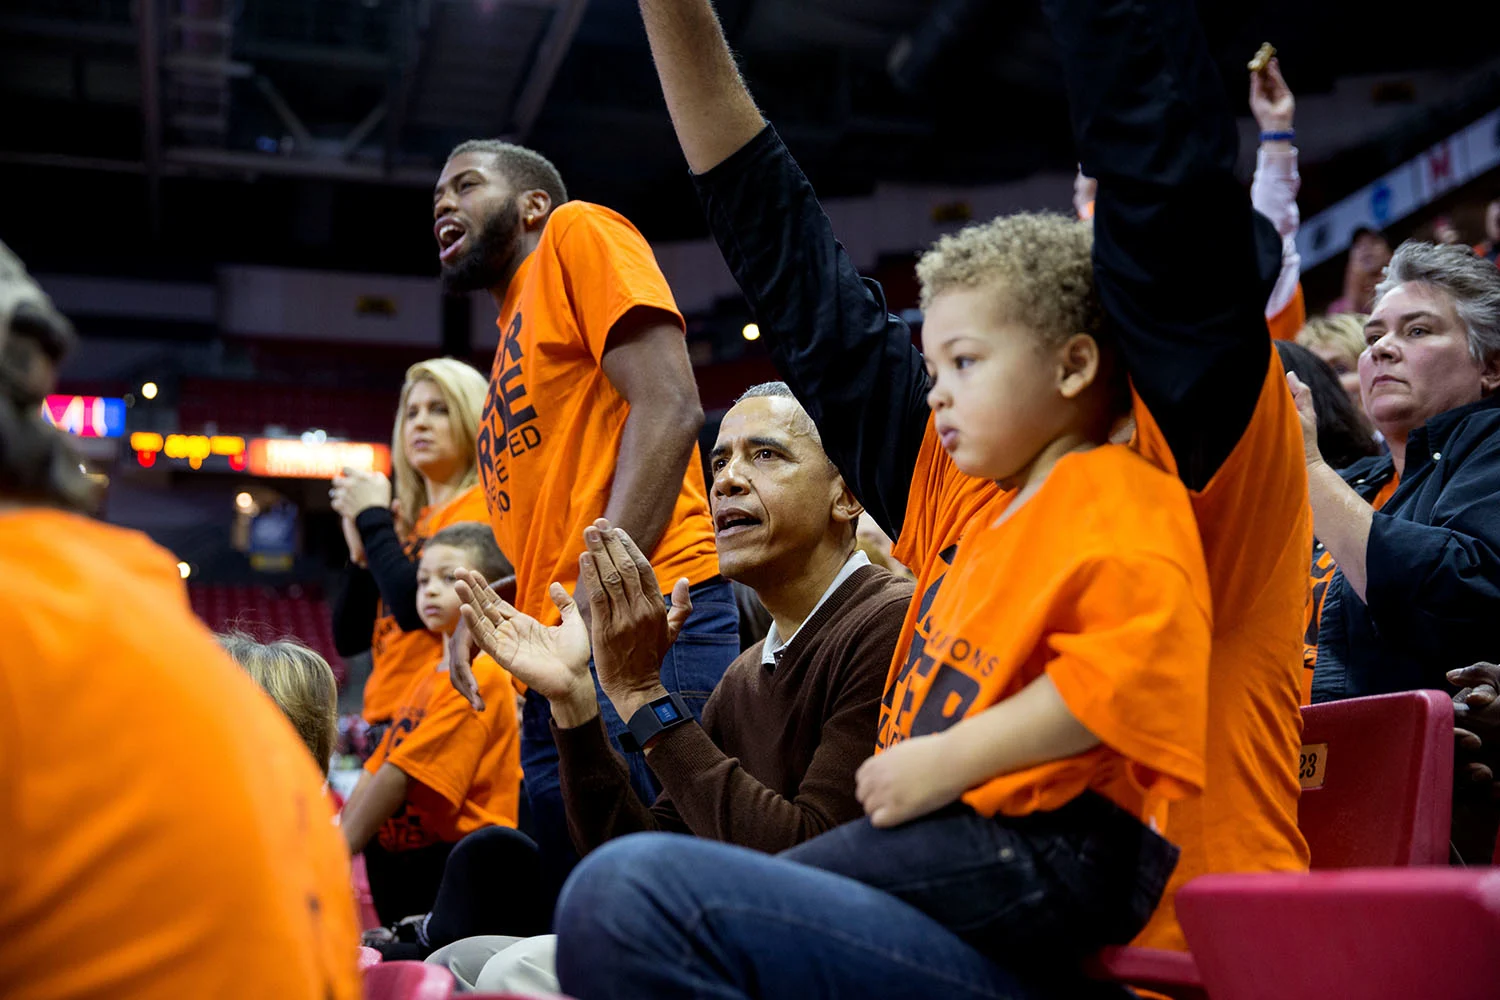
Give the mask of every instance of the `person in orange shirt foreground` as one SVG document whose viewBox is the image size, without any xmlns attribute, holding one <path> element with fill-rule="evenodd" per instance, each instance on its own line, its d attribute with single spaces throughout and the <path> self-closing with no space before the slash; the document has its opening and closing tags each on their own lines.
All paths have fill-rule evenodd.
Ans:
<svg viewBox="0 0 1500 1000">
<path fill-rule="evenodd" d="M 0 990 L 8 1000 L 170 1000 L 187 997 L 357 1000 L 363 994 L 356 964 L 357 925 L 349 882 L 349 860 L 322 792 L 322 776 L 290 724 L 193 615 L 174 557 L 141 535 L 80 516 L 90 487 L 61 433 L 45 425 L 38 411 L 73 332 L 0 243 L 0 627 L 6 651 L 0 662 L 0 761 L 0 841 Z"/>
<path fill-rule="evenodd" d="M 517 825 L 521 778 L 515 702 L 511 676 L 486 656 L 476 659 L 471 670 L 491 709 L 478 714 L 448 681 L 449 659 L 459 643 L 440 643 L 438 658 L 411 681 L 391 726 L 368 762 L 342 813 L 342 828 L 351 853 L 364 852 L 374 905 L 383 924 L 432 910 L 450 853 L 463 837 L 485 827 Z M 419 566 L 418 609 L 426 626 L 440 636 L 452 637 L 460 622 L 459 601 L 454 590 L 455 572 L 465 568 L 497 581 L 512 572 L 486 524 L 465 521 L 440 531 L 426 541 Z"/>
<path fill-rule="evenodd" d="M 500 336 L 478 439 L 480 474 L 496 539 L 516 566 L 516 608 L 547 626 L 561 621 L 547 591 L 554 581 L 576 591 L 584 529 L 602 517 L 629 531 L 662 581 L 689 580 L 692 605 L 684 640 L 671 647 L 660 677 L 680 712 L 696 718 L 739 649 L 737 608 L 731 587 L 720 574 L 696 438 L 704 419 L 684 340 L 684 321 L 647 242 L 629 221 L 603 206 L 570 200 L 555 166 L 534 151 L 492 140 L 461 143 L 451 154 L 434 189 L 434 227 L 444 285 L 452 292 L 487 290 L 497 307 Z M 528 691 L 523 711 L 522 754 L 531 819 L 550 872 L 558 886 L 576 861 L 561 794 L 558 757 L 547 698 Z M 633 785 L 644 802 L 652 802 L 661 788 L 639 750 L 625 754 Z M 607 731 L 617 751 L 628 726 L 599 689 L 596 693 Z"/>
<path fill-rule="evenodd" d="M 450 524 L 486 519 L 485 499 L 479 487 L 475 444 L 486 388 L 484 377 L 473 367 L 448 357 L 416 363 L 407 370 L 392 436 L 393 482 L 380 473 L 347 470 L 333 481 L 329 494 L 333 508 L 340 514 L 350 560 L 332 607 L 336 648 L 343 657 L 370 650 L 372 668 L 362 691 L 362 717 L 370 727 L 367 746 L 377 746 L 413 679 L 440 655 L 438 637 L 425 626 L 417 609 L 417 560 L 424 540 Z"/>
</svg>

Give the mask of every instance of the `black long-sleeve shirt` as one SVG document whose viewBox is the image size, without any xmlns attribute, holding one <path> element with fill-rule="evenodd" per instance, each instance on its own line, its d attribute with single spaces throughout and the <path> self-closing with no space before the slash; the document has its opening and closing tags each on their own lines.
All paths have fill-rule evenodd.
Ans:
<svg viewBox="0 0 1500 1000">
<path fill-rule="evenodd" d="M 1342 573 L 1336 571 L 1326 592 L 1318 632 L 1318 653 L 1311 696 L 1317 702 L 1421 688 L 1447 689 L 1446 671 L 1481 661 L 1494 661 L 1500 649 L 1495 622 L 1500 613 L 1500 395 L 1442 413 L 1409 434 L 1403 478 L 1389 500 L 1374 514 L 1366 550 L 1366 597 L 1362 601 Z M 1374 456 L 1357 463 L 1340 473 L 1368 502 L 1395 474 L 1390 456 Z"/>
<path fill-rule="evenodd" d="M 837 237 L 809 182 L 772 127 L 768 127 L 719 165 L 694 178 L 710 227 L 769 345 L 775 365 L 818 428 L 825 449 L 860 502 L 890 537 L 899 537 L 913 471 L 929 417 L 926 397 L 931 385 L 908 326 L 888 310 L 879 284 L 861 277 Z"/>
<path fill-rule="evenodd" d="M 335 645 L 341 656 L 355 655 L 370 648 L 375 623 L 379 615 L 381 602 L 403 631 L 416 631 L 425 627 L 416 608 L 417 584 L 417 565 L 408 555 L 397 534 L 392 513 L 383 508 L 370 508 L 360 513 L 355 522 L 365 548 L 368 570 L 351 564 L 345 568 L 342 584 L 335 592 L 332 608 Z"/>
</svg>

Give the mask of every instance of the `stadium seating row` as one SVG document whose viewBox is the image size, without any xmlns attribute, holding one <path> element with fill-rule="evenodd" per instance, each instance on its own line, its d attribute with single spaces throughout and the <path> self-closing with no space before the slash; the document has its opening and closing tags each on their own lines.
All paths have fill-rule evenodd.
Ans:
<svg viewBox="0 0 1500 1000">
<path fill-rule="evenodd" d="M 296 593 L 255 586 L 192 585 L 188 588 L 192 609 L 213 631 L 241 628 L 263 639 L 293 638 L 316 651 L 328 661 L 341 685 L 347 674 L 347 668 L 335 650 L 330 613 L 322 596 L 312 592 Z"/>
</svg>

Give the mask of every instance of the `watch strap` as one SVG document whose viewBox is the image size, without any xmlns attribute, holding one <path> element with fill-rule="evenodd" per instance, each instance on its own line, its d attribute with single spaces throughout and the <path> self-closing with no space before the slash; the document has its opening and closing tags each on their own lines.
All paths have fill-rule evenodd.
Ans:
<svg viewBox="0 0 1500 1000">
<path fill-rule="evenodd" d="M 640 707 L 627 722 L 628 731 L 619 735 L 619 742 L 627 753 L 641 753 L 648 743 L 665 731 L 693 719 L 692 713 L 677 693 L 669 692 L 666 696 L 655 699 Z M 659 710 L 669 705 L 674 710 L 665 713 Z M 669 721 L 663 721 L 664 714 L 669 717 Z"/>
</svg>

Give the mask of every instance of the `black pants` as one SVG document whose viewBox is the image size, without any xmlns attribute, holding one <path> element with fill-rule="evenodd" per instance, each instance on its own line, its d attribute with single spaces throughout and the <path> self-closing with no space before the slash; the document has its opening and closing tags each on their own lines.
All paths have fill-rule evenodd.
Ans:
<svg viewBox="0 0 1500 1000">
<path fill-rule="evenodd" d="M 507 935 L 526 937 L 547 933 L 554 900 L 548 893 L 537 845 L 523 833 L 509 827 L 489 827 L 472 833 L 456 845 L 448 859 L 426 929 L 427 943 L 432 951 L 463 938 L 481 935 Z"/>
<path fill-rule="evenodd" d="M 429 915 L 415 941 L 403 931 L 401 940 L 378 947 L 387 960 L 420 960 L 437 949 L 467 937 L 483 935 L 533 936 L 547 933 L 556 897 L 542 866 L 537 845 L 519 830 L 496 826 L 478 830 L 457 843 L 398 853 L 385 852 L 380 862 L 374 863 L 366 849 L 371 887 L 381 924 L 389 926 L 410 915 Z M 394 876 L 391 897 L 405 907 L 397 911 L 395 902 L 385 904 L 375 878 L 378 863 L 385 878 Z M 435 875 L 429 868 L 440 858 L 442 862 Z"/>
<path fill-rule="evenodd" d="M 382 925 L 390 925 L 405 917 L 430 911 L 438 894 L 446 863 L 455 846 L 451 843 L 438 843 L 416 849 L 392 852 L 382 848 L 376 839 L 372 839 L 364 849 L 368 878 L 375 908 Z"/>
</svg>

